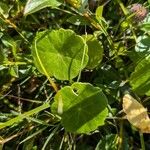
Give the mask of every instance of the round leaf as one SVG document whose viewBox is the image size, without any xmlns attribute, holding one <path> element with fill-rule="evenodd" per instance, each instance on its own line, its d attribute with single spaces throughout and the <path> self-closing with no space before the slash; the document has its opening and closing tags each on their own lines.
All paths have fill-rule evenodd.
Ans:
<svg viewBox="0 0 150 150">
<path fill-rule="evenodd" d="M 77 35 L 71 30 L 59 29 L 60 30 L 56 30 L 40 32 L 37 35 L 34 43 L 33 50 L 32 52 L 35 64 L 39 70 L 43 73 L 48 76 L 53 76 L 58 79 L 61 80 L 69 80 L 77 76 L 81 69 L 83 69 L 86 65 L 88 61 L 87 48 L 87 46 L 83 38 Z"/>
<path fill-rule="evenodd" d="M 65 128 L 68 131 L 78 133 L 87 133 L 94 130 L 99 126 L 104 125 L 104 121 L 108 113 L 107 107 L 107 99 L 100 88 L 96 87 L 93 87 L 91 84 L 87 83 L 77 83 L 79 82 L 75 83 L 71 86 L 67 86 L 63 88 L 57 93 L 55 97 L 55 101 L 52 106 L 52 111 L 61 115 L 62 119 L 62 124 Z"/>
<path fill-rule="evenodd" d="M 85 39 L 88 46 L 88 52 L 89 60 L 87 65 L 86 68 L 90 69 L 94 69 L 97 65 L 98 66 L 102 60 L 103 56 L 103 47 L 101 42 L 96 39 L 93 35 L 88 35 L 83 37 L 85 38 Z"/>
</svg>

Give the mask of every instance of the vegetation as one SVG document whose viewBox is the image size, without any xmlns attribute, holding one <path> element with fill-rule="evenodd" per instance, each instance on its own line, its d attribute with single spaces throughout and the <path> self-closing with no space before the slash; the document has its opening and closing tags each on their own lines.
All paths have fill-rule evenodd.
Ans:
<svg viewBox="0 0 150 150">
<path fill-rule="evenodd" d="M 149 135 L 150 131 L 150 120 L 147 114 L 150 104 L 149 98 L 150 94 L 150 17 L 149 10 L 150 0 L 66 0 L 30 0 L 26 1 L 16 0 L 1 0 L 0 3 L 0 105 L 0 148 L 6 150 L 14 150 L 18 149 L 27 150 L 59 150 L 63 149 L 74 150 L 117 150 L 140 149 L 144 150 L 150 148 L 150 139 Z M 122 106 L 122 101 L 123 97 L 128 99 L 132 107 Z M 143 114 L 149 119 L 142 118 Z M 135 101 L 140 101 L 141 105 Z M 129 96 L 132 95 L 136 100 Z M 128 96 L 124 97 L 127 92 Z"/>
</svg>

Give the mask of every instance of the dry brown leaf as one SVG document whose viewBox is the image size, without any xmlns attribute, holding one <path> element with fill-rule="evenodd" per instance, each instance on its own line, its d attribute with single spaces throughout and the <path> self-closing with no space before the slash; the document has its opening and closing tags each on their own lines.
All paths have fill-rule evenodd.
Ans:
<svg viewBox="0 0 150 150">
<path fill-rule="evenodd" d="M 130 95 L 129 94 L 125 94 L 123 98 L 123 110 L 126 114 L 127 119 L 131 124 L 137 128 L 143 133 L 150 133 L 150 119 L 147 112 L 147 109 L 143 107 L 143 105 L 141 104 Z"/>
</svg>

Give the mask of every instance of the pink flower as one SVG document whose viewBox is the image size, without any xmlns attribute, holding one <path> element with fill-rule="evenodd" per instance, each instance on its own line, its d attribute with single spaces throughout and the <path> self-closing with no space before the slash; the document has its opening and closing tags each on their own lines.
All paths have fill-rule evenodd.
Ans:
<svg viewBox="0 0 150 150">
<path fill-rule="evenodd" d="M 143 6 L 141 5 L 143 4 L 134 3 L 136 4 L 132 4 L 130 10 L 132 13 L 135 13 L 134 19 L 136 22 L 144 20 L 144 19 L 148 13 L 148 10 Z"/>
</svg>

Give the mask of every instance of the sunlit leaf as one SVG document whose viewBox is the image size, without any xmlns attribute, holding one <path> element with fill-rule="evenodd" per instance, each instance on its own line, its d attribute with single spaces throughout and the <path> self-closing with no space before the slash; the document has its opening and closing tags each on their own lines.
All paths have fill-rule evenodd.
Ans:
<svg viewBox="0 0 150 150">
<path fill-rule="evenodd" d="M 24 11 L 24 15 L 27 15 L 38 11 L 46 7 L 56 7 L 62 4 L 60 2 L 59 0 L 28 0 L 28 1 L 25 7 Z"/>
<path fill-rule="evenodd" d="M 103 15 L 103 6 L 99 6 L 98 8 L 97 6 L 96 13 L 96 19 L 98 20 L 102 19 Z"/>
<path fill-rule="evenodd" d="M 93 87 L 91 84 L 87 83 L 75 83 L 71 85 L 73 86 L 67 86 L 63 88 L 57 93 L 55 97 L 55 101 L 52 106 L 52 108 L 53 112 L 58 114 L 61 115 L 62 119 L 62 123 L 66 130 L 71 132 L 80 133 L 87 133 L 94 130 L 99 126 L 105 125 L 104 124 L 105 119 L 108 114 L 107 105 L 107 99 L 100 88 L 96 87 Z"/>
<path fill-rule="evenodd" d="M 137 44 L 135 46 L 135 51 L 139 53 L 140 54 L 141 52 L 141 55 L 148 54 L 146 53 L 150 52 L 150 41 L 149 43 L 150 39 L 150 36 L 143 35 L 145 36 L 140 36 L 138 37 L 136 42 Z"/>
<path fill-rule="evenodd" d="M 39 32 L 37 35 L 34 43 L 32 52 L 34 60 L 36 66 L 39 70 L 40 71 L 47 76 L 53 76 L 58 79 L 61 80 L 69 80 L 77 76 L 81 69 L 83 69 L 86 65 L 88 61 L 87 48 L 87 46 L 83 38 L 77 35 L 71 30 L 60 29 L 58 30 L 49 31 L 49 30 L 43 32 Z"/>
</svg>

